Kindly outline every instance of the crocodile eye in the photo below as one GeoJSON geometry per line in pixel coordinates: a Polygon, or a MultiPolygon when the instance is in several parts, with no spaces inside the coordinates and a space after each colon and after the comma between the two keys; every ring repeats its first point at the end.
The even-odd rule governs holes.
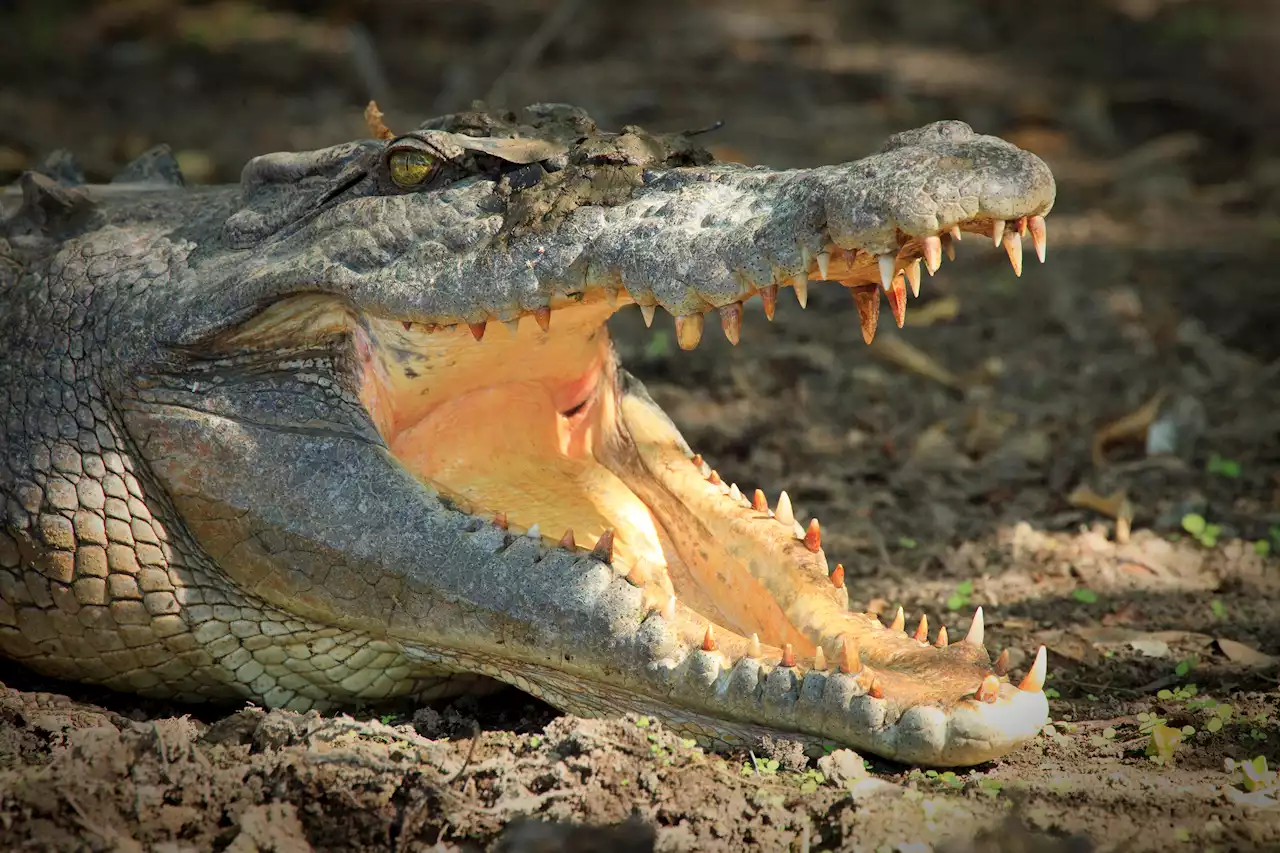
{"type": "Polygon", "coordinates": [[[435,159],[424,151],[407,149],[392,152],[389,158],[389,165],[390,175],[395,184],[403,188],[410,188],[421,185],[427,181],[434,172],[436,163],[435,159]]]}

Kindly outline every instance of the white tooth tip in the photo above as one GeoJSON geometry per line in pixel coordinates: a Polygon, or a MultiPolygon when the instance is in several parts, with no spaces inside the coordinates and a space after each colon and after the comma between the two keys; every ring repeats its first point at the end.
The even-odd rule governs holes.
{"type": "Polygon", "coordinates": [[[527,536],[532,539],[539,539],[541,536],[539,525],[536,523],[529,527],[526,533],[527,536]]]}
{"type": "Polygon", "coordinates": [[[882,288],[887,294],[892,288],[892,283],[896,272],[895,255],[888,253],[878,255],[878,262],[882,288]]]}

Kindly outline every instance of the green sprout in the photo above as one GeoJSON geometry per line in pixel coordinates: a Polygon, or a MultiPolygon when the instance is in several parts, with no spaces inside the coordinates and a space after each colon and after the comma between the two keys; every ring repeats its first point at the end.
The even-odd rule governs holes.
{"type": "Polygon", "coordinates": [[[1087,588],[1079,588],[1072,591],[1072,596],[1076,601],[1087,604],[1092,604],[1098,602],[1098,597],[1097,593],[1087,588]]]}
{"type": "Polygon", "coordinates": [[[1214,617],[1219,620],[1227,620],[1228,612],[1226,607],[1220,599],[1213,599],[1210,603],[1210,608],[1214,617]]]}
{"type": "Polygon", "coordinates": [[[905,536],[901,536],[897,539],[899,547],[900,547],[906,550],[912,550],[918,547],[918,541],[912,538],[905,536]]]}
{"type": "Polygon", "coordinates": [[[1155,764],[1163,765],[1171,762],[1176,751],[1183,740],[1187,736],[1186,727],[1177,730],[1162,723],[1151,726],[1149,738],[1145,753],[1155,764]]]}
{"type": "Polygon", "coordinates": [[[946,602],[946,607],[950,610],[954,611],[966,608],[970,601],[973,591],[973,580],[965,580],[958,583],[954,591],[948,598],[946,602]]]}
{"type": "Polygon", "coordinates": [[[1214,452],[1210,457],[1207,463],[1206,469],[1208,473],[1231,478],[1239,478],[1242,472],[1241,465],[1237,461],[1225,458],[1214,452]]]}
{"type": "Polygon", "coordinates": [[[1196,513],[1188,513],[1182,517],[1181,527],[1204,547],[1211,548],[1215,546],[1221,533],[1221,525],[1211,524],[1201,515],[1196,513]]]}

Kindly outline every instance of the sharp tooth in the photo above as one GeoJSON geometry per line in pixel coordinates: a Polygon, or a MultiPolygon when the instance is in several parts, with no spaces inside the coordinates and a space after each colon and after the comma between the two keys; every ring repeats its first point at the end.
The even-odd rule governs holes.
{"type": "Polygon", "coordinates": [[[653,322],[656,310],[656,305],[647,305],[641,304],[640,308],[646,327],[651,327],[653,322]]]}
{"type": "Polygon", "coordinates": [[[868,346],[873,341],[877,327],[880,303],[881,298],[879,288],[872,287],[857,287],[852,290],[853,298],[858,311],[862,335],[868,346]]]}
{"type": "Polygon", "coordinates": [[[540,526],[534,522],[527,530],[525,535],[529,538],[537,540],[541,538],[540,526]]]}
{"type": "Polygon", "coordinates": [[[506,513],[498,513],[493,516],[492,520],[492,524],[497,527],[504,530],[508,529],[508,518],[506,513]]]}
{"type": "Polygon", "coordinates": [[[754,510],[765,513],[769,512],[769,508],[766,496],[762,490],[757,488],[754,492],[752,502],[752,506],[754,510]]]}
{"type": "Polygon", "coordinates": [[[402,325],[405,331],[410,331],[412,328],[412,322],[407,320],[402,321],[402,325]]]}
{"type": "Polygon", "coordinates": [[[803,311],[807,306],[808,294],[808,287],[807,280],[798,277],[794,280],[793,287],[797,299],[803,311]]]}
{"type": "Polygon", "coordinates": [[[1022,268],[1022,243],[1021,238],[1016,230],[1010,230],[1003,236],[1003,244],[1007,253],[1016,276],[1021,276],[1022,268]]]}
{"type": "Polygon", "coordinates": [[[959,242],[962,240],[962,232],[958,225],[952,225],[948,232],[954,241],[959,242]]]}
{"type": "Polygon", "coordinates": [[[567,529],[559,542],[560,547],[572,550],[576,548],[576,544],[574,534],[572,529],[567,529]]]}
{"type": "Polygon", "coordinates": [[[977,647],[983,647],[984,637],[984,626],[983,611],[981,606],[976,608],[970,628],[965,638],[964,642],[977,647]]]}
{"type": "Polygon", "coordinates": [[[954,261],[956,257],[955,244],[955,240],[948,240],[944,247],[948,260],[954,261]]]}
{"type": "Polygon", "coordinates": [[[772,284],[759,290],[765,315],[767,319],[771,322],[773,321],[776,309],[778,289],[778,285],[772,284]]]}
{"type": "Polygon", "coordinates": [[[993,668],[997,675],[1002,676],[1007,675],[1010,664],[1010,656],[1007,648],[1001,652],[993,666],[993,668]]]}
{"type": "Polygon", "coordinates": [[[539,327],[545,332],[549,331],[549,327],[551,319],[551,311],[550,307],[542,307],[534,310],[534,317],[539,327]]]}
{"type": "Polygon", "coordinates": [[[878,264],[882,287],[887,293],[891,288],[896,269],[896,258],[894,254],[888,253],[878,255],[878,264]]]}
{"type": "Polygon", "coordinates": [[[870,685],[868,689],[868,695],[875,699],[884,699],[883,687],[877,677],[873,677],[870,685]]]}
{"type": "Polygon", "coordinates": [[[726,339],[735,346],[739,343],[742,318],[742,307],[740,303],[735,302],[724,306],[719,309],[722,327],[726,339]]]}
{"type": "Polygon", "coordinates": [[[1038,259],[1041,263],[1045,262],[1047,247],[1047,231],[1044,217],[1040,215],[1036,215],[1029,218],[1029,229],[1031,237],[1038,259]]]}
{"type": "Polygon", "coordinates": [[[676,619],[676,610],[677,600],[675,595],[671,595],[663,607],[660,615],[666,622],[674,623],[676,619]]]}
{"type": "Polygon", "coordinates": [[[703,642],[700,649],[705,652],[713,652],[718,649],[718,645],[715,640],[712,625],[708,623],[703,642]]]}
{"type": "Polygon", "coordinates": [[[614,540],[614,529],[608,528],[601,534],[592,550],[592,555],[602,562],[612,565],[614,540]]]}
{"type": "Polygon", "coordinates": [[[505,322],[503,324],[507,332],[513,337],[517,336],[519,331],[519,317],[505,322]]]}
{"type": "Polygon", "coordinates": [[[934,645],[939,648],[946,648],[948,644],[948,633],[945,625],[939,628],[937,638],[934,645]]]}
{"type": "Polygon", "coordinates": [[[905,616],[903,608],[900,606],[897,611],[889,629],[897,631],[904,632],[905,622],[905,616]]]}
{"type": "Polygon", "coordinates": [[[778,500],[774,516],[776,520],[787,527],[791,527],[795,522],[790,499],[786,492],[782,491],[778,500]]]}
{"type": "Polygon", "coordinates": [[[921,266],[920,259],[913,259],[904,269],[905,275],[913,296],[918,298],[920,287],[921,278],[920,271],[921,266]]]}
{"type": "Polygon", "coordinates": [[[816,650],[814,657],[813,670],[818,671],[825,671],[827,666],[824,648],[819,645],[816,650]]]}
{"type": "Polygon", "coordinates": [[[998,678],[994,675],[987,675],[984,679],[974,695],[977,700],[986,703],[994,703],[998,697],[1000,683],[998,678]]]}
{"type": "Polygon", "coordinates": [[[812,518],[804,534],[803,540],[806,548],[811,552],[815,553],[819,551],[821,547],[821,537],[820,524],[817,518],[812,518]]]}
{"type": "Polygon", "coordinates": [[[993,230],[992,234],[993,244],[996,247],[1000,247],[1006,227],[1006,224],[1004,220],[995,220],[993,224],[993,230]]]}
{"type": "Polygon", "coordinates": [[[1042,645],[1038,650],[1034,662],[1019,686],[1020,690],[1031,692],[1038,692],[1042,690],[1046,679],[1047,667],[1046,648],[1042,645]]]}
{"type": "Polygon", "coordinates": [[[1016,222],[1016,230],[1020,237],[1024,237],[1027,236],[1028,228],[1028,218],[1025,216],[1017,218],[1016,222]]]}
{"type": "Polygon", "coordinates": [[[922,614],[916,630],[912,636],[917,642],[928,643],[928,631],[927,614],[922,614]]]}
{"type": "Polygon", "coordinates": [[[486,328],[486,321],[475,323],[467,323],[468,327],[473,337],[476,341],[480,341],[484,336],[486,328]]]}
{"type": "Polygon", "coordinates": [[[829,578],[835,588],[840,589],[845,586],[845,570],[842,564],[838,563],[833,571],[830,573],[829,578]]]}
{"type": "Polygon", "coordinates": [[[803,528],[797,520],[793,524],[793,534],[796,539],[803,541],[806,535],[806,531],[804,527],[803,528]]]}
{"type": "Polygon", "coordinates": [[[807,277],[813,260],[813,256],[806,246],[801,245],[800,248],[802,264],[800,272],[794,278],[807,277]]]}
{"type": "Polygon", "coordinates": [[[820,251],[816,256],[816,261],[820,280],[824,281],[828,281],[828,273],[830,258],[830,253],[826,251],[820,251]]]}
{"type": "Polygon", "coordinates": [[[887,297],[896,325],[900,328],[904,327],[907,306],[906,287],[903,276],[899,275],[894,280],[887,297]]]}
{"type": "Polygon", "coordinates": [[[730,485],[729,496],[733,501],[738,502],[742,501],[742,495],[736,483],[730,485]]]}
{"type": "Polygon", "coordinates": [[[941,254],[942,248],[941,239],[936,235],[929,235],[923,239],[923,255],[926,268],[931,276],[935,274],[941,263],[941,254]]]}
{"type": "Polygon", "coordinates": [[[757,634],[753,633],[751,636],[747,651],[747,656],[753,658],[759,658],[762,653],[761,645],[757,634]]]}
{"type": "Polygon", "coordinates": [[[699,454],[694,454],[691,458],[691,464],[700,469],[704,463],[703,457],[699,454]]]}
{"type": "Polygon", "coordinates": [[[783,653],[779,664],[783,667],[795,667],[796,664],[794,652],[792,644],[788,643],[784,645],[783,653]]]}
{"type": "Polygon", "coordinates": [[[712,469],[708,477],[707,476],[708,481],[714,485],[719,485],[722,483],[722,479],[716,470],[712,469]]]}
{"type": "Polygon", "coordinates": [[[846,635],[842,639],[839,671],[846,674],[855,674],[861,671],[862,665],[856,640],[846,635]]]}
{"type": "Polygon", "coordinates": [[[676,335],[680,348],[687,351],[695,349],[700,341],[704,324],[704,315],[697,312],[675,317],[676,335]]]}

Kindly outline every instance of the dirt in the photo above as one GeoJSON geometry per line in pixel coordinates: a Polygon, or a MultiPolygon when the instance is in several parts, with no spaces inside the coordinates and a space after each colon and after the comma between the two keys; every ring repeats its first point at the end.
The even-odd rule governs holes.
{"type": "Polygon", "coordinates": [[[1040,642],[1050,649],[1053,724],[1032,744],[1000,761],[958,773],[928,773],[838,751],[815,762],[774,743],[750,754],[709,755],[647,719],[592,721],[566,717],[515,691],[440,706],[365,709],[350,716],[161,704],[40,678],[0,662],[0,849],[157,851],[496,850],[1280,850],[1280,809],[1274,784],[1249,792],[1237,763],[1260,757],[1280,766],[1280,336],[1280,283],[1272,269],[1280,226],[1280,113],[1271,92],[1280,19],[1276,4],[1095,0],[1040,9],[1007,2],[907,3],[778,0],[615,6],[568,2],[328,4],[314,17],[242,4],[26,4],[0,15],[0,178],[7,180],[57,146],[72,148],[99,181],[154,142],[172,142],[192,179],[232,181],[252,154],[328,144],[361,135],[363,102],[377,95],[394,130],[481,96],[505,104],[561,99],[585,105],[605,123],[680,129],[726,122],[713,138],[721,156],[791,167],[868,153],[888,132],[951,116],[1036,149],[1056,171],[1061,195],[1050,221],[1049,263],[1014,278],[1002,254],[972,237],[925,287],[901,332],[886,320],[871,348],[863,345],[851,299],[838,287],[812,285],[807,312],[786,291],[772,328],[753,305],[736,349],[711,331],[695,353],[678,352],[670,329],[649,332],[627,311],[612,323],[623,358],[727,482],[790,491],[798,517],[820,516],[827,555],[845,566],[855,607],[921,614],[959,634],[982,604],[989,646],[1009,649],[1017,672],[1040,642]],[[1150,428],[1100,430],[1154,400],[1155,432],[1172,453],[1149,453],[1150,428]]]}

